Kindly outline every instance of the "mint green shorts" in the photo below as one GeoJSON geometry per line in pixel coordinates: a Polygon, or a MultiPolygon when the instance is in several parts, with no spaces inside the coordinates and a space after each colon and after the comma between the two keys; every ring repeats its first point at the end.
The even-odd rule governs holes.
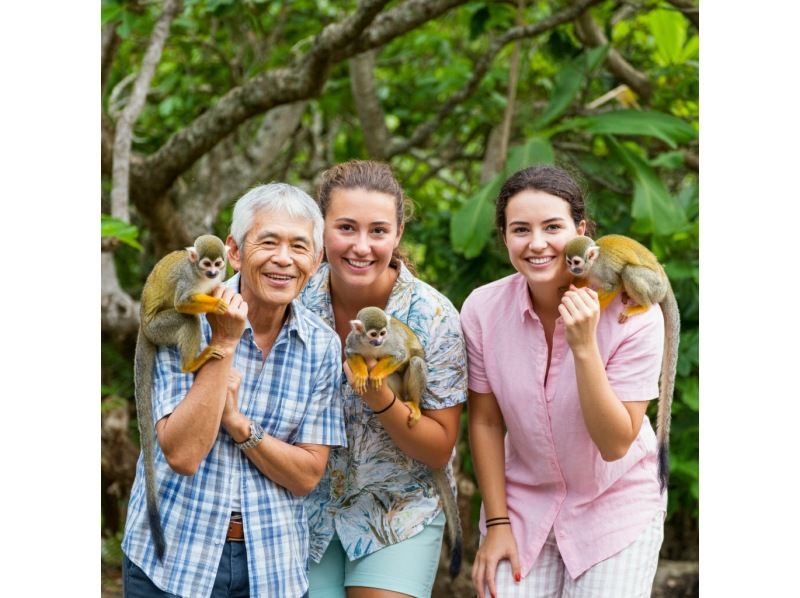
{"type": "Polygon", "coordinates": [[[441,512],[419,534],[393,545],[385,547],[353,561],[349,561],[337,536],[333,538],[319,564],[310,561],[309,578],[309,598],[346,598],[345,587],[358,586],[383,589],[406,594],[419,598],[428,598],[431,594],[439,562],[445,522],[445,515],[441,512]]]}

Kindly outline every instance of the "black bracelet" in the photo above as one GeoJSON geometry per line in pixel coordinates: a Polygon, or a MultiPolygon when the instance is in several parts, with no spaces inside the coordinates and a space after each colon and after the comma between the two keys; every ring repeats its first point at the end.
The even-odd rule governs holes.
{"type": "Polygon", "coordinates": [[[384,408],[378,411],[377,411],[372,412],[376,415],[380,414],[385,412],[392,407],[396,400],[396,396],[393,392],[393,398],[391,402],[384,408]]]}
{"type": "Polygon", "coordinates": [[[486,524],[487,529],[489,527],[501,525],[510,525],[510,521],[499,521],[494,523],[486,524]]]}
{"type": "Polygon", "coordinates": [[[506,521],[510,521],[509,518],[510,517],[494,517],[496,518],[491,518],[486,520],[486,523],[490,523],[490,522],[502,520],[506,521]]]}

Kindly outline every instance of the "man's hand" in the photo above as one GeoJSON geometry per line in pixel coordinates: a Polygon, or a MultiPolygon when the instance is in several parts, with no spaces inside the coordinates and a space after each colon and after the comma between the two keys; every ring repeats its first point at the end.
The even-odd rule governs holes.
{"type": "Polygon", "coordinates": [[[246,325],[247,319],[248,306],[240,294],[221,284],[210,295],[224,299],[228,304],[228,310],[223,314],[207,314],[207,318],[212,330],[212,337],[209,344],[217,345],[226,351],[234,352],[246,325]]]}
{"type": "Polygon", "coordinates": [[[238,404],[238,393],[242,378],[241,374],[235,369],[231,368],[228,374],[225,407],[224,405],[221,421],[221,425],[236,442],[242,442],[247,439],[250,435],[249,419],[240,412],[238,404]]]}

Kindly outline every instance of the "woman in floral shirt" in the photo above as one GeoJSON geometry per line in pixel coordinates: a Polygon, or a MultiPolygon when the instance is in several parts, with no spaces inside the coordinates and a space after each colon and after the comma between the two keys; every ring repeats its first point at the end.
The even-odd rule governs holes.
{"type": "Polygon", "coordinates": [[[324,174],[318,199],[325,220],[324,237],[326,260],[301,294],[301,301],[335,329],[343,343],[360,308],[375,305],[404,322],[416,333],[425,349],[429,380],[421,403],[422,417],[412,429],[407,425],[409,410],[384,383],[380,390],[369,389],[360,397],[346,381],[351,375],[345,363],[339,394],[344,406],[348,447],[333,449],[324,478],[306,502],[310,528],[310,598],[344,597],[353,598],[405,595],[429,596],[435,578],[445,521],[430,469],[445,466],[453,489],[452,463],[460,416],[467,389],[465,347],[457,311],[446,297],[414,276],[398,250],[404,228],[406,199],[388,164],[366,161],[352,161],[333,167],[324,174]]]}

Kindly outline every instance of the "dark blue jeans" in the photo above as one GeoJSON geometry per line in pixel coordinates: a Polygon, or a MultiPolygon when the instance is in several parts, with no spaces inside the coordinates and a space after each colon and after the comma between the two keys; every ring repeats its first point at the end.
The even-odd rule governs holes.
{"type": "MultiPolygon", "coordinates": [[[[249,598],[249,585],[245,542],[226,541],[212,592],[212,598],[249,598]]],[[[137,598],[176,597],[156,587],[143,571],[125,556],[123,563],[123,594],[125,598],[137,598]]]]}

